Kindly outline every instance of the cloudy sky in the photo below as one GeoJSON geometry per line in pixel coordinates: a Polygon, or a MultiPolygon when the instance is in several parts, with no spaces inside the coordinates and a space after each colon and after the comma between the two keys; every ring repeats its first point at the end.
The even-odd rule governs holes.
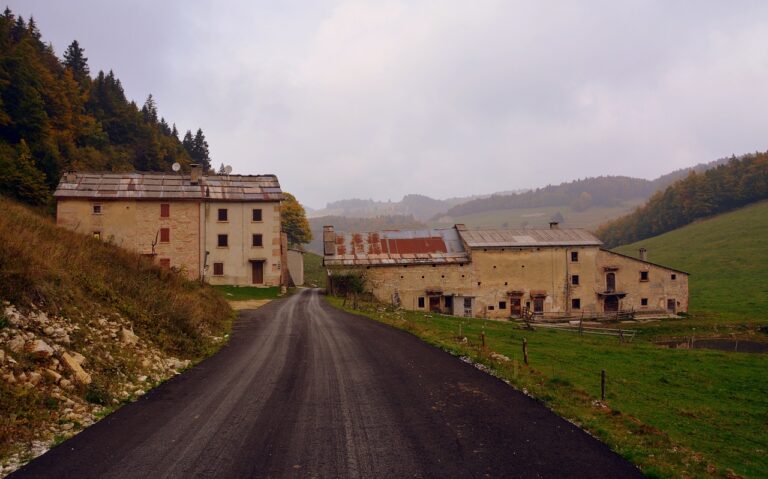
{"type": "Polygon", "coordinates": [[[183,130],[202,127],[210,143],[213,162],[232,165],[236,174],[277,173],[284,188],[315,209],[332,200],[354,197],[397,200],[405,194],[417,192],[440,198],[532,187],[603,174],[655,177],[671,170],[731,155],[768,149],[768,2],[678,1],[523,1],[505,0],[255,1],[5,0],[16,14],[33,16],[59,56],[74,38],[85,48],[92,71],[114,69],[129,97],[140,103],[152,92],[163,116],[183,130]]]}

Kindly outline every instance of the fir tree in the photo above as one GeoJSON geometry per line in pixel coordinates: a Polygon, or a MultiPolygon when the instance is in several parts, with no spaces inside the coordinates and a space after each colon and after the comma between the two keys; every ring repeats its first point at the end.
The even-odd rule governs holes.
{"type": "Polygon", "coordinates": [[[74,40],[67,49],[64,54],[64,59],[63,63],[66,68],[70,69],[74,78],[80,83],[90,78],[90,74],[88,64],[87,65],[88,58],[84,56],[84,49],[80,47],[78,41],[74,40]]]}

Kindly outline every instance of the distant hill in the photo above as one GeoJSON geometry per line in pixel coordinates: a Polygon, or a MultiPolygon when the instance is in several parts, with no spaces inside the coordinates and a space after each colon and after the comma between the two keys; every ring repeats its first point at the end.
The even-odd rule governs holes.
{"type": "Polygon", "coordinates": [[[333,216],[338,216],[364,218],[370,218],[382,216],[412,216],[418,220],[425,220],[452,207],[478,197],[459,197],[442,200],[434,199],[424,195],[416,194],[410,194],[403,197],[401,201],[394,202],[390,201],[385,202],[368,199],[346,199],[328,203],[324,209],[308,211],[310,217],[333,216]]]}
{"type": "Polygon", "coordinates": [[[768,237],[768,201],[762,201],[734,211],[709,218],[663,234],[631,244],[618,247],[616,251],[637,257],[639,247],[647,248],[649,260],[690,272],[691,311],[717,313],[722,316],[766,322],[768,317],[768,252],[765,242],[768,237]]]}
{"type": "Polygon", "coordinates": [[[362,217],[326,216],[309,218],[310,227],[313,235],[313,240],[305,247],[310,251],[320,255],[323,255],[322,235],[324,225],[333,225],[337,231],[352,232],[359,232],[376,231],[384,229],[418,229],[427,227],[425,224],[417,220],[413,216],[401,215],[387,215],[370,218],[362,217]]]}
{"type": "Polygon", "coordinates": [[[612,221],[602,226],[597,230],[597,234],[607,245],[612,246],[633,242],[667,232],[711,215],[729,211],[756,201],[768,199],[768,153],[756,153],[743,156],[739,158],[733,157],[726,163],[699,173],[692,171],[683,179],[678,181],[652,197],[647,204],[630,214],[612,221]]]}

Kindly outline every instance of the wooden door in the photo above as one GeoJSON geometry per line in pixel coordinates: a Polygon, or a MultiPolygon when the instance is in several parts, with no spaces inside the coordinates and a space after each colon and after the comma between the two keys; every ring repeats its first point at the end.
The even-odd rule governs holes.
{"type": "Polygon", "coordinates": [[[440,313],[440,296],[429,296],[429,311],[432,312],[440,313]]]}
{"type": "Polygon", "coordinates": [[[674,299],[667,299],[667,310],[672,313],[675,313],[676,311],[676,300],[674,299]]]}
{"type": "Polygon", "coordinates": [[[619,300],[617,296],[606,296],[604,302],[604,312],[617,312],[619,309],[619,300]]]}
{"type": "Polygon", "coordinates": [[[522,317],[522,302],[520,297],[510,297],[510,312],[511,316],[516,317],[522,317]]]}
{"type": "Polygon", "coordinates": [[[260,261],[254,261],[250,264],[252,264],[252,284],[263,284],[264,280],[264,262],[260,261]]]}
{"type": "Polygon", "coordinates": [[[533,300],[534,310],[534,314],[543,314],[544,310],[544,297],[534,297],[533,300]]]}

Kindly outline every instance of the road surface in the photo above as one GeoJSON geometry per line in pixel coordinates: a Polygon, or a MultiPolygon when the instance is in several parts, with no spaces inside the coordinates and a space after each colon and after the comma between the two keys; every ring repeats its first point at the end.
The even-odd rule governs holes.
{"type": "Polygon", "coordinates": [[[390,477],[600,477],[641,477],[639,471],[595,439],[506,384],[400,330],[331,308],[316,291],[306,290],[287,299],[274,301],[258,310],[241,312],[230,341],[219,353],[164,384],[28,464],[11,478],[107,478],[390,477]]]}

